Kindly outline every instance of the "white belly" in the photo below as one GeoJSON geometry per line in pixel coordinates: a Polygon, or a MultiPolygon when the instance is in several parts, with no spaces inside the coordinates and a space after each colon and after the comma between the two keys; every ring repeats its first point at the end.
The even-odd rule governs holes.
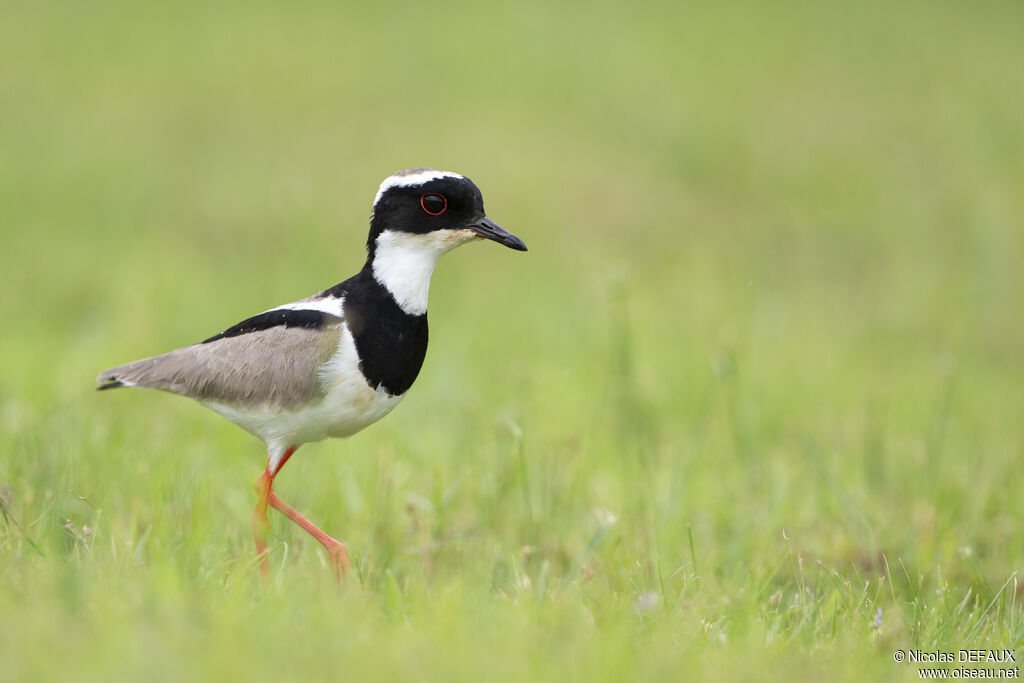
{"type": "Polygon", "coordinates": [[[354,434],[385,416],[400,402],[404,395],[391,395],[382,389],[375,389],[368,384],[358,367],[358,359],[353,339],[347,328],[343,326],[336,351],[329,361],[320,368],[319,375],[320,385],[326,388],[326,394],[308,405],[288,410],[268,406],[260,407],[233,406],[211,401],[203,401],[205,405],[264,441],[271,450],[282,449],[330,437],[346,437],[354,434]]]}

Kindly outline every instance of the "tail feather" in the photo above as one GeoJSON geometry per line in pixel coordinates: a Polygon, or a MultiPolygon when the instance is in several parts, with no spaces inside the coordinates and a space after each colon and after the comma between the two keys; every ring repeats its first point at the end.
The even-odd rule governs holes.
{"type": "Polygon", "coordinates": [[[97,390],[104,390],[117,388],[134,386],[134,382],[128,379],[132,364],[127,364],[104,370],[97,378],[97,390]]]}
{"type": "Polygon", "coordinates": [[[160,377],[153,377],[152,369],[158,365],[160,360],[170,354],[144,359],[105,370],[97,378],[98,385],[97,390],[103,390],[124,387],[136,387],[160,389],[165,388],[165,382],[162,382],[160,377]]]}

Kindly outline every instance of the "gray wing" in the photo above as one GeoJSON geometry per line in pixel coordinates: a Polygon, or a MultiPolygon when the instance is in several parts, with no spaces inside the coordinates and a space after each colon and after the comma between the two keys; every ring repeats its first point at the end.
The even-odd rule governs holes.
{"type": "Polygon", "coordinates": [[[212,340],[106,370],[97,377],[102,389],[125,386],[163,390],[202,401],[212,401],[235,406],[253,406],[296,407],[324,393],[319,380],[319,370],[335,352],[341,331],[341,318],[325,315],[324,324],[318,328],[279,326],[212,340]]]}

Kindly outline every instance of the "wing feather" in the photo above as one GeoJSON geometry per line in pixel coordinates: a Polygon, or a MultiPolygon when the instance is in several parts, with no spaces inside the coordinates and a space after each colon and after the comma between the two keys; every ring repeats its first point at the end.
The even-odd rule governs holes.
{"type": "Polygon", "coordinates": [[[104,371],[98,379],[102,387],[129,386],[162,390],[200,400],[240,406],[296,407],[323,395],[319,374],[320,369],[336,351],[341,329],[342,318],[325,313],[320,326],[288,326],[283,324],[250,331],[241,331],[104,371]]]}

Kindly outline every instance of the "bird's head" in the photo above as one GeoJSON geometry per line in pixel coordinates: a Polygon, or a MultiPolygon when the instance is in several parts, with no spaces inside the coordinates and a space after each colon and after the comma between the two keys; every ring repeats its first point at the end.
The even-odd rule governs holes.
{"type": "Polygon", "coordinates": [[[418,167],[400,171],[386,178],[381,184],[374,201],[368,245],[371,260],[381,243],[393,244],[397,242],[417,251],[444,253],[466,242],[482,238],[492,240],[513,249],[527,251],[523,241],[487,217],[484,210],[481,192],[470,179],[455,173],[428,168],[418,167]]]}

